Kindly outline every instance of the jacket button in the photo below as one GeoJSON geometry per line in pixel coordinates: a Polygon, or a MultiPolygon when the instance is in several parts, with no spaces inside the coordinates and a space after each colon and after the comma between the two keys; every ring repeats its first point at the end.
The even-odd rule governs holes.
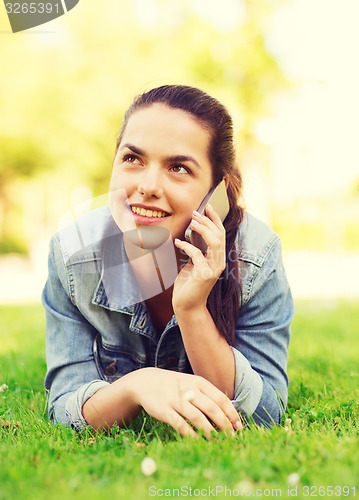
{"type": "Polygon", "coordinates": [[[177,368],[178,364],[178,358],[174,356],[169,356],[167,360],[167,368],[171,369],[172,368],[177,368]]]}
{"type": "Polygon", "coordinates": [[[111,364],[107,365],[105,369],[105,374],[108,376],[113,376],[116,372],[116,366],[117,360],[114,360],[111,364]]]}

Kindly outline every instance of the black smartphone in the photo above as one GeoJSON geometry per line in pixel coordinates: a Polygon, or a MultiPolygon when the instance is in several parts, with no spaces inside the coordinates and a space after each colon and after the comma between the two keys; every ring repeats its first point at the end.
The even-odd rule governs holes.
{"type": "MultiPolygon", "coordinates": [[[[224,178],[219,184],[210,190],[201,203],[197,210],[200,214],[204,213],[206,205],[209,203],[214,209],[218,214],[222,222],[224,221],[229,211],[229,204],[226,187],[224,178]]],[[[207,249],[207,245],[201,235],[192,230],[190,224],[185,231],[185,239],[205,253],[207,249]]]]}

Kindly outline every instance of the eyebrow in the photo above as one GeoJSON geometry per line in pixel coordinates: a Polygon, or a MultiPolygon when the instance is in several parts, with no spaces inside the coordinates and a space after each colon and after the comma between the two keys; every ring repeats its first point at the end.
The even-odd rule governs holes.
{"type": "MultiPolygon", "coordinates": [[[[169,162],[192,162],[196,167],[200,169],[202,168],[200,164],[191,156],[185,155],[171,155],[173,156],[166,157],[165,160],[169,162]]],[[[146,155],[145,151],[131,144],[127,143],[123,145],[120,149],[127,148],[134,152],[135,153],[141,156],[146,156],[146,155]]]]}

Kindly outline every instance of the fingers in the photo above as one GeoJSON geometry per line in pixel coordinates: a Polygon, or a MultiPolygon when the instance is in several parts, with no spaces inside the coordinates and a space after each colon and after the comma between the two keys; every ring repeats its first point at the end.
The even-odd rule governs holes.
{"type": "Polygon", "coordinates": [[[195,429],[202,431],[206,437],[211,438],[216,426],[221,431],[233,436],[235,430],[241,428],[240,418],[228,397],[210,382],[203,377],[194,375],[175,372],[170,372],[156,368],[146,368],[138,371],[141,375],[137,382],[141,380],[141,384],[132,388],[138,405],[142,407],[149,415],[171,426],[183,436],[199,437],[195,429]],[[240,428],[235,424],[239,422],[240,428]]]}
{"type": "Polygon", "coordinates": [[[205,209],[206,216],[209,217],[210,221],[211,219],[217,227],[222,230],[224,227],[220,217],[213,207],[209,204],[208,203],[205,209]]]}
{"type": "Polygon", "coordinates": [[[225,229],[217,213],[212,208],[207,206],[206,209],[206,215],[202,215],[195,211],[193,212],[193,216],[191,224],[192,229],[200,234],[203,238],[208,246],[207,253],[207,258],[210,264],[217,266],[223,270],[225,267],[225,229]]]}
{"type": "MultiPolygon", "coordinates": [[[[179,419],[180,426],[179,431],[182,435],[193,435],[192,433],[186,434],[189,432],[188,428],[192,430],[191,426],[183,419],[187,419],[194,427],[200,431],[202,431],[205,436],[210,439],[213,437],[213,433],[217,434],[217,432],[203,412],[198,409],[193,403],[189,402],[183,402],[181,410],[179,416],[183,421],[182,423],[179,419]]],[[[198,437],[198,433],[194,433],[197,437],[198,437]]]]}
{"type": "Polygon", "coordinates": [[[209,424],[207,417],[222,431],[233,436],[235,435],[233,425],[222,409],[210,398],[205,394],[199,392],[191,403],[192,408],[191,415],[187,417],[196,427],[201,428],[207,437],[211,435],[211,431],[214,430],[213,426],[209,424]],[[194,413],[194,409],[199,413],[194,413]],[[192,419],[196,417],[196,420],[192,419]]]}
{"type": "Polygon", "coordinates": [[[199,393],[192,403],[187,401],[182,402],[180,410],[171,409],[167,418],[163,418],[163,421],[169,424],[183,436],[189,436],[198,438],[198,434],[194,430],[189,424],[188,421],[199,431],[203,432],[206,438],[211,439],[217,432],[208,419],[208,418],[222,431],[234,437],[235,434],[231,423],[220,410],[219,408],[216,409],[212,401],[205,402],[206,398],[203,394],[199,393]]]}
{"type": "Polygon", "coordinates": [[[190,243],[186,241],[182,240],[180,240],[176,238],[175,241],[175,245],[186,253],[191,259],[193,264],[198,267],[205,265],[207,268],[207,262],[205,257],[202,253],[201,250],[196,247],[190,243]]]}
{"type": "Polygon", "coordinates": [[[214,224],[207,218],[201,218],[205,216],[199,216],[201,217],[200,221],[196,221],[195,215],[191,222],[191,228],[202,236],[206,243],[208,247],[207,252],[207,257],[209,254],[209,252],[215,253],[216,256],[224,257],[225,242],[224,238],[224,234],[219,232],[218,228],[213,229],[212,227],[209,227],[209,223],[214,224]]]}
{"type": "MultiPolygon", "coordinates": [[[[241,422],[237,412],[230,401],[223,393],[213,386],[214,391],[208,390],[213,384],[204,384],[204,392],[197,383],[202,381],[197,381],[196,385],[191,389],[181,393],[172,401],[170,405],[166,405],[154,416],[172,427],[185,437],[190,436],[198,439],[198,435],[190,424],[196,429],[202,432],[206,438],[211,439],[217,432],[212,423],[221,431],[233,437],[235,436],[235,430],[242,428],[241,422]],[[239,426],[235,425],[239,421],[239,426]],[[207,394],[211,391],[211,395],[207,394]]],[[[194,377],[200,379],[202,377],[194,377]]]]}
{"type": "Polygon", "coordinates": [[[197,211],[193,211],[193,215],[196,220],[201,220],[205,224],[219,235],[224,234],[225,230],[222,222],[218,214],[211,205],[208,204],[205,209],[205,213],[201,215],[197,211]]]}
{"type": "Polygon", "coordinates": [[[192,229],[201,235],[204,239],[208,247],[205,257],[200,250],[188,242],[175,239],[175,245],[186,253],[191,258],[193,265],[199,269],[205,269],[209,267],[211,270],[211,274],[205,274],[210,278],[214,277],[218,278],[225,268],[226,264],[225,245],[225,230],[217,214],[221,228],[217,227],[212,220],[205,216],[197,213],[199,212],[193,212],[193,218],[191,222],[192,229]]]}
{"type": "Polygon", "coordinates": [[[233,405],[227,396],[207,380],[201,377],[195,376],[196,384],[197,388],[182,393],[182,403],[181,408],[177,410],[193,424],[197,428],[202,430],[208,438],[214,430],[207,419],[209,419],[222,431],[235,436],[234,430],[238,430],[243,428],[241,420],[233,405]]]}
{"type": "Polygon", "coordinates": [[[173,409],[171,409],[167,419],[165,418],[162,419],[163,422],[166,423],[179,432],[179,434],[185,437],[191,436],[192,437],[198,439],[198,435],[185,420],[178,412],[173,409]]]}
{"type": "Polygon", "coordinates": [[[225,230],[219,217],[214,211],[215,210],[206,209],[206,215],[200,215],[197,211],[193,211],[191,224],[192,228],[201,234],[204,238],[207,237],[209,241],[206,243],[211,244],[215,244],[222,241],[225,234],[225,230]],[[216,217],[219,219],[217,223],[214,222],[216,217]],[[209,217],[211,215],[212,219],[209,217]]]}
{"type": "MultiPolygon", "coordinates": [[[[218,408],[220,408],[231,424],[234,429],[242,428],[241,421],[240,417],[229,398],[221,391],[215,386],[203,377],[197,377],[200,381],[200,388],[201,392],[205,394],[214,401],[218,408]]],[[[222,427],[217,424],[220,428],[222,427]]]]}

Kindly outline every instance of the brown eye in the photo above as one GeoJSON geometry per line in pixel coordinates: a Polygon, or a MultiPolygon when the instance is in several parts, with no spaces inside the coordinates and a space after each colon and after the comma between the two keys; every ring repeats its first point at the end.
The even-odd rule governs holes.
{"type": "Polygon", "coordinates": [[[179,164],[174,164],[176,165],[172,165],[171,168],[174,173],[185,174],[189,174],[192,172],[186,166],[179,164]]]}
{"type": "Polygon", "coordinates": [[[141,164],[141,162],[139,158],[136,155],[132,154],[128,154],[124,156],[123,161],[126,162],[136,164],[141,164]]]}

